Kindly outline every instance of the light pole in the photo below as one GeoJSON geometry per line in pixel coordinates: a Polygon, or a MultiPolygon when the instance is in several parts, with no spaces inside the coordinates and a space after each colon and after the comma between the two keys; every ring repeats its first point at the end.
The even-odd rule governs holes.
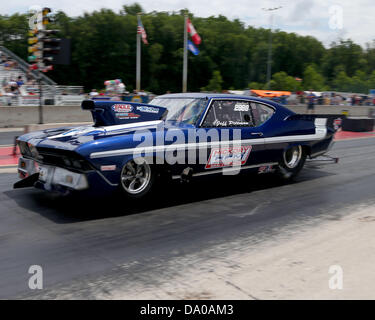
{"type": "Polygon", "coordinates": [[[282,6],[278,6],[280,7],[266,8],[262,8],[262,10],[272,13],[270,15],[270,29],[269,40],[268,49],[267,68],[267,81],[266,85],[267,89],[269,89],[271,77],[272,61],[272,32],[273,16],[273,12],[277,10],[282,8],[282,6]]]}

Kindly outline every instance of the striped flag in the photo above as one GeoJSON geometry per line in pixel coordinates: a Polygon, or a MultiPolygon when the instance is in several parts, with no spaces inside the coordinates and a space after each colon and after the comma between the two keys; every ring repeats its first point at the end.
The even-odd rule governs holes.
{"type": "Polygon", "coordinates": [[[148,44],[146,31],[145,30],[143,24],[142,24],[140,16],[138,16],[138,22],[137,33],[140,34],[141,34],[142,40],[144,44],[148,44]]]}
{"type": "Polygon", "coordinates": [[[195,55],[198,55],[200,51],[199,50],[189,39],[188,42],[188,46],[187,46],[190,51],[195,55]]]}
{"type": "Polygon", "coordinates": [[[194,43],[194,44],[199,45],[201,43],[201,39],[199,35],[197,33],[189,18],[187,20],[187,31],[190,35],[194,43]]]}

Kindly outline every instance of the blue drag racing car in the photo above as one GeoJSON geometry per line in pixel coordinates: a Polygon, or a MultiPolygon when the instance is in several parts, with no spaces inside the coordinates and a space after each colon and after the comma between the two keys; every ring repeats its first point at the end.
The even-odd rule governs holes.
{"type": "Polygon", "coordinates": [[[141,198],[151,193],[159,181],[165,178],[189,180],[197,176],[220,174],[236,174],[244,170],[255,170],[259,173],[274,172],[285,179],[290,179],[296,176],[303,167],[307,157],[314,158],[327,152],[333,143],[334,130],[326,125],[326,119],[297,114],[274,102],[253,97],[224,94],[188,93],[184,94],[169,94],[156,97],[148,104],[117,101],[83,101],[82,109],[92,112],[93,125],[78,127],[67,127],[33,132],[20,136],[17,141],[21,152],[18,169],[21,180],[15,184],[15,188],[32,186],[51,191],[68,192],[76,190],[120,190],[129,198],[141,198]]]}

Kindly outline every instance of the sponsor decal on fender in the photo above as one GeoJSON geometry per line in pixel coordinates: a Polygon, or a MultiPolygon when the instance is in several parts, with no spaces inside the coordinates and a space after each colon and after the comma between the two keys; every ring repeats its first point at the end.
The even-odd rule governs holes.
{"type": "Polygon", "coordinates": [[[271,165],[267,166],[263,166],[259,167],[258,172],[260,174],[266,173],[270,173],[274,171],[273,166],[271,165]]]}
{"type": "Polygon", "coordinates": [[[204,169],[218,168],[231,166],[236,165],[244,165],[248,158],[252,149],[252,146],[231,146],[233,147],[219,148],[213,148],[210,154],[209,159],[204,169]]]}

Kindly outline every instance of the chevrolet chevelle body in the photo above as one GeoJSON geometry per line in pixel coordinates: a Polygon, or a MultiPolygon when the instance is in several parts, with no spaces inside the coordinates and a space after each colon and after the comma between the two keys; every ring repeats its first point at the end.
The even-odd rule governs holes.
{"type": "Polygon", "coordinates": [[[94,124],[82,127],[50,129],[26,134],[17,139],[22,155],[19,161],[19,172],[21,179],[14,187],[33,186],[51,191],[68,192],[74,190],[84,190],[121,189],[128,197],[141,198],[150,193],[162,176],[171,178],[188,180],[197,176],[216,174],[234,174],[246,169],[256,170],[260,173],[272,171],[287,179],[295,177],[301,170],[307,157],[312,158],[327,152],[332,144],[334,129],[326,127],[326,120],[297,114],[274,102],[247,96],[224,94],[187,93],[158,96],[148,104],[113,101],[84,101],[81,108],[92,113],[94,124]]]}

